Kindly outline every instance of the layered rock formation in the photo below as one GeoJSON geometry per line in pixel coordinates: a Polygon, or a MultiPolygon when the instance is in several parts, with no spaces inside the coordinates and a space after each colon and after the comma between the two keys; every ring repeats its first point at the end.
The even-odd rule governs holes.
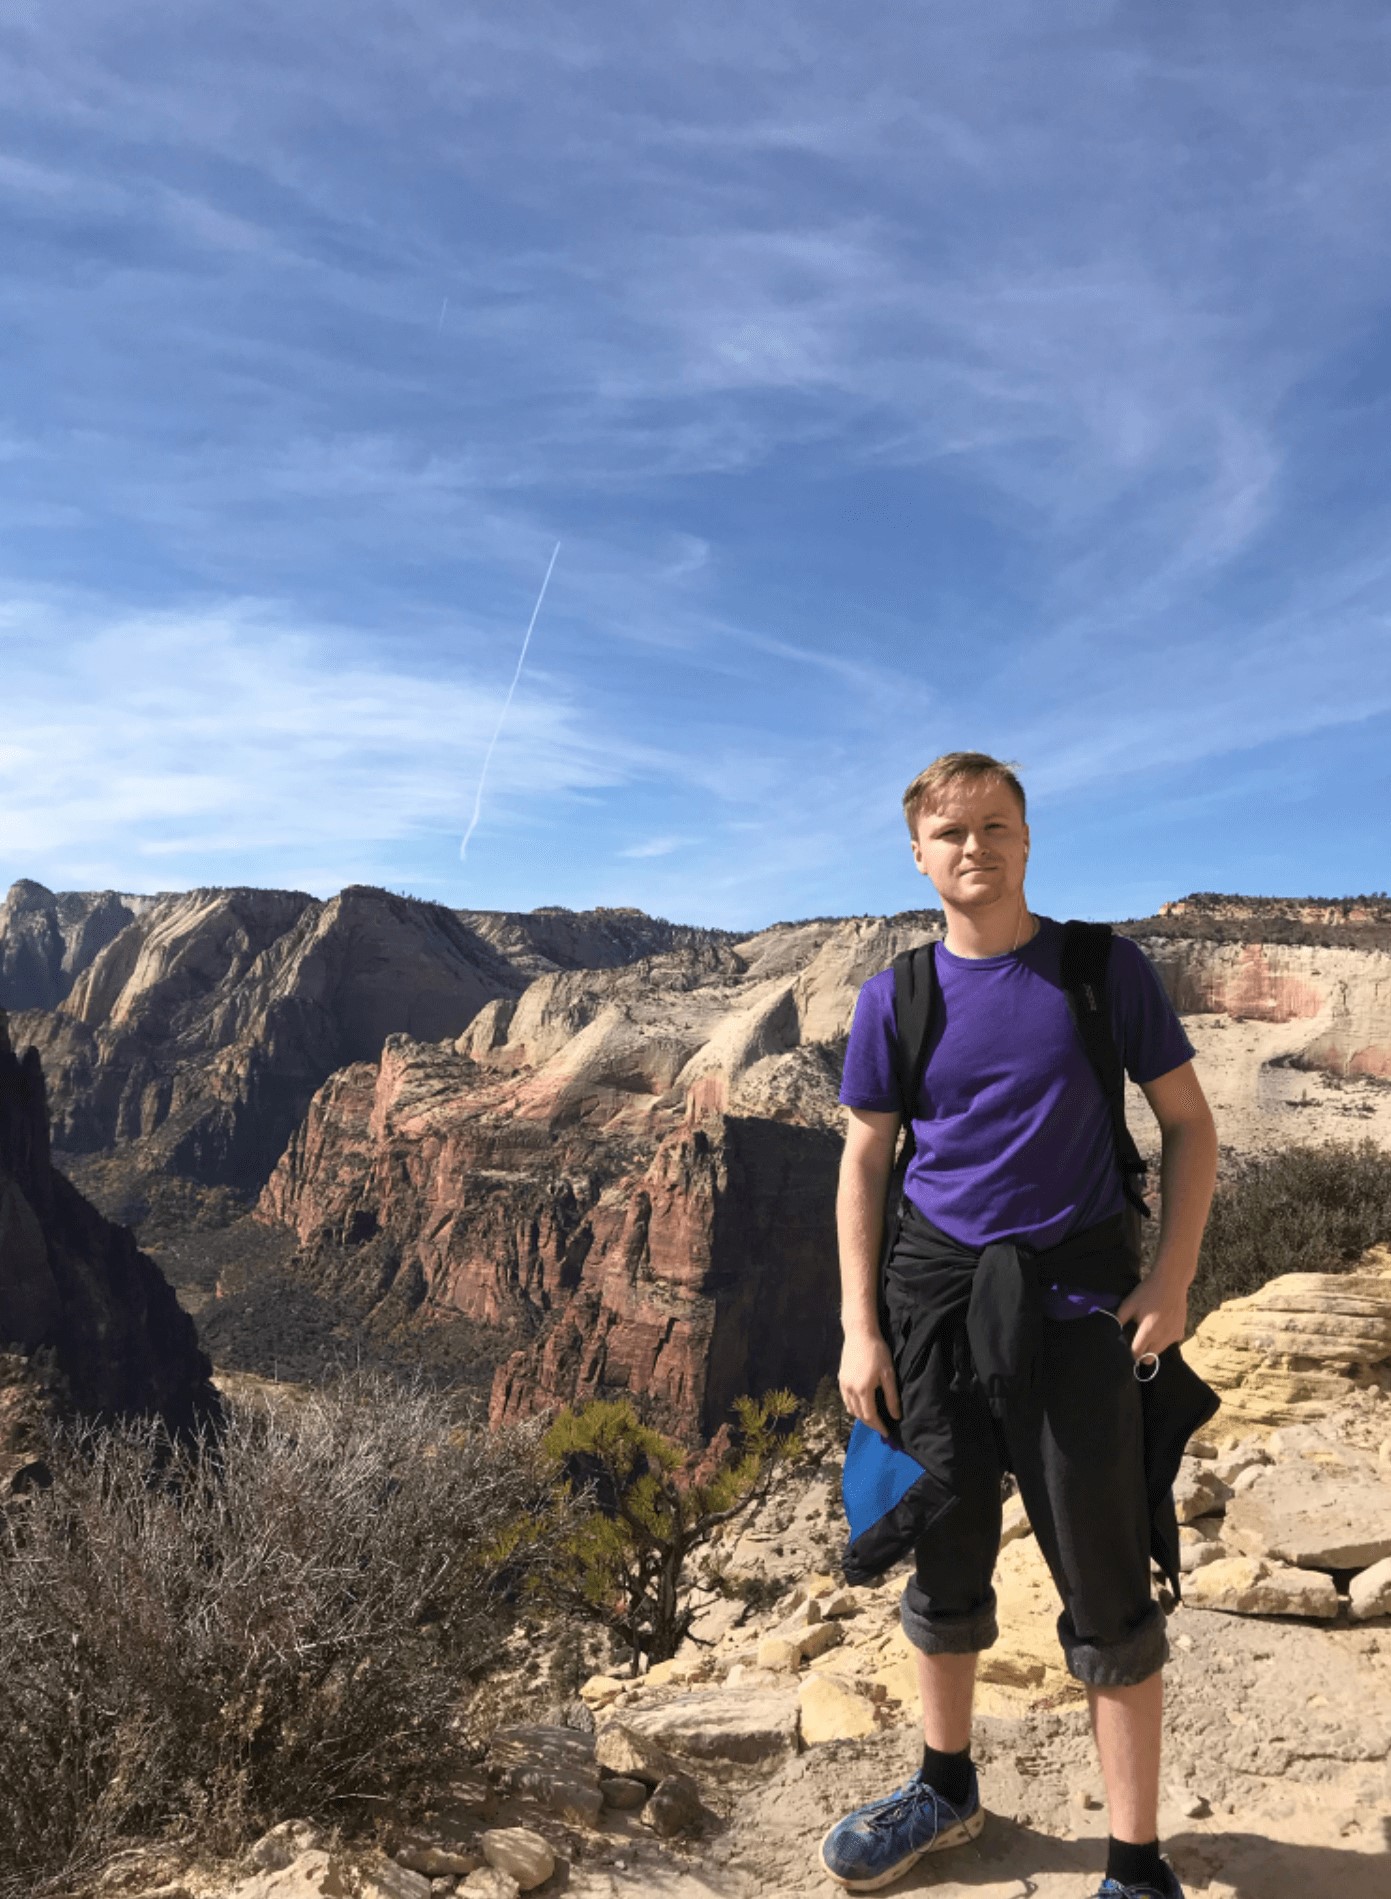
{"type": "Polygon", "coordinates": [[[139,1250],[130,1232],[103,1219],[51,1164],[43,1076],[35,1050],[17,1057],[0,1013],[0,1343],[9,1349],[0,1356],[0,1415],[8,1438],[0,1459],[24,1458],[37,1410],[58,1403],[90,1414],[157,1413],[180,1428],[217,1408],[207,1360],[198,1348],[194,1327],[153,1262],[139,1250]]]}
{"type": "Polygon", "coordinates": [[[536,973],[574,966],[609,967],[653,951],[719,939],[724,933],[685,929],[629,912],[460,913],[373,889],[351,887],[326,903],[296,892],[211,890],[151,898],[55,894],[28,882],[14,885],[0,915],[0,1005],[19,1013],[17,1032],[40,1048],[49,1080],[56,1145],[76,1155],[116,1150],[129,1156],[132,1172],[174,1173],[204,1183],[259,1188],[322,1081],[349,1063],[376,1058],[388,1033],[403,1032],[427,1041],[457,1035],[487,1000],[517,996],[536,973]]]}
{"type": "Polygon", "coordinates": [[[1287,1064],[1344,1075],[1391,1076],[1391,951],[1259,942],[1223,943],[1186,938],[1144,936],[1136,933],[1157,967],[1176,1008],[1183,1014],[1224,1014],[1232,1020],[1297,1024],[1298,1032],[1286,1057],[1287,1064]]]}
{"type": "Polygon", "coordinates": [[[832,1209],[841,1117],[834,1101],[840,1053],[861,982],[932,921],[918,913],[902,918],[784,926],[739,943],[678,950],[615,971],[555,973],[485,1007],[453,1047],[390,1038],[379,1064],[348,1069],[321,1089],[262,1196],[260,1216],[292,1227],[301,1249],[297,1272],[326,1294],[410,1309],[420,1325],[462,1318],[526,1341],[499,1366],[491,1395],[495,1420],[616,1388],[640,1392],[669,1426],[692,1436],[716,1429],[737,1395],[785,1383],[808,1393],[835,1362],[837,1300],[832,1209]]]}
{"type": "Polygon", "coordinates": [[[1250,1296],[1226,1302],[1204,1320],[1184,1350],[1195,1369],[1222,1394],[1223,1406],[1214,1428],[1224,1433],[1311,1421],[1322,1416],[1354,1390],[1391,1391],[1391,1247],[1374,1247],[1351,1273],[1292,1273],[1276,1277],[1250,1296]]]}

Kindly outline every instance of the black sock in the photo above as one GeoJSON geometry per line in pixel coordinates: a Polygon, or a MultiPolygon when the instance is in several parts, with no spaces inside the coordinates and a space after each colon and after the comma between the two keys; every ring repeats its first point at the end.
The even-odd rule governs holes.
{"type": "Polygon", "coordinates": [[[972,1766],[969,1748],[958,1752],[943,1752],[924,1744],[921,1771],[921,1778],[953,1805],[960,1807],[966,1801],[970,1788],[972,1766]]]}
{"type": "Polygon", "coordinates": [[[1166,1876],[1160,1856],[1158,1839],[1143,1845],[1120,1841],[1111,1835],[1108,1841],[1106,1876],[1125,1887],[1149,1885],[1159,1891],[1164,1891],[1166,1876]]]}

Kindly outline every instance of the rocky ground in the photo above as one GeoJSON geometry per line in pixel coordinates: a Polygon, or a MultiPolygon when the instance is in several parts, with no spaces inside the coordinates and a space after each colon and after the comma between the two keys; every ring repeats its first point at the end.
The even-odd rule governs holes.
{"type": "MultiPolygon", "coordinates": [[[[774,1494],[755,1519],[728,1526],[712,1553],[723,1587],[703,1589],[692,1635],[677,1656],[635,1680],[600,1674],[584,1681],[577,1701],[536,1716],[554,1698],[532,1659],[504,1687],[512,1709],[473,1768],[442,1783],[433,1811],[383,1831],[382,1852],[347,1851],[308,1829],[281,1828],[237,1867],[131,1866],[106,1890],[176,1899],[423,1899],[454,1892],[512,1899],[522,1890],[592,1899],[792,1899],[835,1890],[817,1865],[819,1839],[843,1812],[906,1778],[918,1748],[914,1662],[896,1621],[900,1575],[870,1589],[845,1589],[833,1573],[842,1535],[835,1445],[816,1468],[774,1494]]],[[[1175,1490],[1184,1542],[1185,1602],[1172,1613],[1162,1831],[1189,1893],[1223,1899],[1385,1899],[1391,1876],[1391,1248],[1377,1248],[1338,1293],[1362,1308],[1354,1326],[1298,1274],[1219,1310],[1200,1329],[1190,1355],[1240,1396],[1192,1447],[1175,1490]],[[1334,1348],[1340,1328],[1361,1342],[1334,1348]]],[[[1003,1636],[982,1660],[976,1747],[989,1819],[979,1840],[920,1866],[893,1890],[959,1899],[1084,1899],[1098,1885],[1107,1826],[1083,1698],[1060,1665],[1052,1587],[1018,1500],[1008,1506],[997,1574],[1003,1636]]]]}

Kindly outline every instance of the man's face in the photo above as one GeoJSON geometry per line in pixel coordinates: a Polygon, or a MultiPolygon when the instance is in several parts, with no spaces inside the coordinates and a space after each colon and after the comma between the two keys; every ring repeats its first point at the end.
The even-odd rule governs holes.
{"type": "Polygon", "coordinates": [[[997,903],[1016,904],[1022,891],[1029,833],[1015,796],[1007,786],[987,780],[963,780],[940,791],[933,808],[920,811],[911,849],[919,871],[928,876],[943,900],[961,909],[984,910],[997,903]]]}

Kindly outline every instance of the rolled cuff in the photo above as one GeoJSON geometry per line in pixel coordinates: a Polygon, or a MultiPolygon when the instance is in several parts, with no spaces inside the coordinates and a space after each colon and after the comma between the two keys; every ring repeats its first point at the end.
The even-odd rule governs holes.
{"type": "Polygon", "coordinates": [[[909,1579],[901,1598],[900,1619],[903,1631],[911,1645],[924,1654],[963,1654],[979,1652],[992,1646],[999,1637],[995,1591],[991,1589],[986,1600],[977,1607],[963,1614],[947,1615],[933,1613],[915,1579],[909,1579]]]}
{"type": "Polygon", "coordinates": [[[1069,1674],[1087,1686],[1108,1688],[1133,1686],[1151,1677],[1168,1661],[1170,1653],[1163,1614],[1158,1604],[1152,1602],[1146,1615],[1129,1632],[1112,1641],[1085,1641],[1077,1636],[1065,1611],[1058,1619],[1058,1633],[1069,1674]]]}

